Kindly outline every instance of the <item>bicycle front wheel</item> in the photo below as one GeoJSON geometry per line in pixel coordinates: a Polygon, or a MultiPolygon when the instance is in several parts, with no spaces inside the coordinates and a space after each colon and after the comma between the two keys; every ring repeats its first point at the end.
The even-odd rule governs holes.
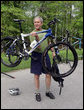
{"type": "Polygon", "coordinates": [[[43,62],[43,67],[46,72],[49,73],[51,72],[53,63],[53,57],[51,49],[53,48],[55,53],[55,57],[54,55],[55,58],[55,61],[57,64],[60,74],[61,77],[65,77],[71,74],[75,69],[77,65],[78,61],[78,57],[76,52],[74,48],[69,44],[67,44],[63,42],[60,42],[56,44],[51,44],[44,50],[42,58],[43,62]],[[46,61],[46,57],[47,53],[49,56],[51,65],[51,69],[47,67],[46,61]]]}
{"type": "Polygon", "coordinates": [[[4,64],[6,66],[10,67],[14,67],[20,64],[20,63],[22,59],[22,56],[21,58],[19,54],[20,50],[20,47],[16,44],[18,43],[14,43],[11,47],[12,42],[13,44],[14,39],[10,37],[4,37],[6,38],[2,38],[1,41],[1,60],[2,64],[4,64]]]}

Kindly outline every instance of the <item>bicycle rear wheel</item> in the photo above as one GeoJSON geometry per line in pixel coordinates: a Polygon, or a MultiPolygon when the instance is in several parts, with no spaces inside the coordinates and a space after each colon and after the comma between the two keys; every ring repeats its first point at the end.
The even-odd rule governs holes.
{"type": "MultiPolygon", "coordinates": [[[[74,48],[69,44],[67,44],[63,42],[60,42],[56,44],[51,44],[44,50],[42,58],[43,62],[43,67],[46,72],[51,74],[52,70],[51,72],[53,63],[53,58],[51,50],[51,48],[53,48],[55,52],[55,56],[53,57],[55,57],[55,61],[57,64],[60,74],[61,77],[65,77],[71,74],[75,69],[77,65],[78,61],[78,57],[76,52],[74,48]],[[48,68],[46,64],[46,54],[48,54],[50,59],[51,64],[51,68],[48,68]]],[[[56,74],[57,76],[55,77],[59,77],[60,76],[56,74]]]]}
{"type": "Polygon", "coordinates": [[[19,54],[20,50],[20,47],[16,44],[18,43],[16,43],[10,47],[11,44],[13,43],[14,39],[10,37],[4,37],[6,38],[2,38],[1,41],[1,60],[2,64],[4,64],[6,66],[10,67],[14,67],[20,64],[20,63],[22,59],[22,56],[21,58],[19,54]]]}

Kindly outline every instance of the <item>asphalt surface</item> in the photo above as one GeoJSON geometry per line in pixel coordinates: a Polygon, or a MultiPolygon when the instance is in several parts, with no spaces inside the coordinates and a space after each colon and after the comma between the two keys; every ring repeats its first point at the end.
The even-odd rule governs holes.
{"type": "MultiPolygon", "coordinates": [[[[40,91],[42,99],[42,101],[41,102],[37,102],[35,99],[34,89],[35,91],[34,84],[34,78],[32,74],[30,73],[30,69],[27,69],[16,71],[6,73],[15,77],[15,79],[13,79],[9,77],[2,74],[1,77],[1,109],[83,109],[83,62],[82,60],[78,62],[78,65],[75,71],[69,76],[65,78],[64,83],[64,87],[63,87],[61,95],[59,95],[59,89],[57,81],[56,83],[52,78],[51,86],[51,90],[55,96],[56,98],[53,100],[45,96],[45,89],[46,91],[45,82],[45,76],[43,73],[40,77],[40,91]],[[12,96],[8,93],[8,89],[11,88],[17,88],[17,86],[20,90],[21,94],[16,96],[12,96]]],[[[63,68],[65,68],[64,66],[63,68]]]]}

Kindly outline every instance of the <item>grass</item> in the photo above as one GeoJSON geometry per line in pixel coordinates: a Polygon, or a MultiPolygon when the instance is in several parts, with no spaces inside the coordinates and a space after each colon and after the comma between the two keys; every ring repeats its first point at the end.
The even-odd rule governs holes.
{"type": "MultiPolygon", "coordinates": [[[[8,72],[21,69],[30,68],[31,63],[31,59],[29,57],[29,59],[25,61],[23,58],[22,62],[17,66],[15,67],[10,67],[4,66],[1,62],[1,72],[8,72]]],[[[79,56],[83,55],[83,49],[79,50],[80,49],[76,49],[79,59],[80,61],[81,59],[81,57],[79,56]]]]}
{"type": "Polygon", "coordinates": [[[83,49],[79,50],[80,49],[76,49],[76,51],[78,55],[79,60],[83,59],[83,49]]]}
{"type": "Polygon", "coordinates": [[[25,61],[26,60],[22,60],[22,61],[18,66],[14,67],[8,67],[6,66],[1,63],[1,72],[9,72],[15,70],[23,69],[28,68],[30,68],[31,63],[30,65],[31,60],[30,57],[29,59],[25,61]]]}

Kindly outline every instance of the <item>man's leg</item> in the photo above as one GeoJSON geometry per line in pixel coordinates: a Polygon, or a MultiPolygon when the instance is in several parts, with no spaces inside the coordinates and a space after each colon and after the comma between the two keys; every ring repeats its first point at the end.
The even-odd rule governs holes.
{"type": "Polygon", "coordinates": [[[50,92],[51,80],[51,75],[50,74],[46,74],[46,80],[45,78],[46,88],[46,96],[50,98],[51,99],[55,99],[55,96],[50,92]]]}
{"type": "Polygon", "coordinates": [[[39,79],[39,75],[35,74],[34,76],[34,80],[35,84],[36,93],[39,93],[40,82],[39,79]]]}
{"type": "Polygon", "coordinates": [[[36,97],[36,99],[38,102],[41,101],[41,97],[39,89],[40,86],[39,75],[36,75],[35,73],[34,77],[35,85],[36,93],[35,91],[36,97]]]}
{"type": "Polygon", "coordinates": [[[51,75],[50,74],[46,74],[45,82],[46,84],[46,92],[49,92],[50,91],[51,81],[51,75]]]}

